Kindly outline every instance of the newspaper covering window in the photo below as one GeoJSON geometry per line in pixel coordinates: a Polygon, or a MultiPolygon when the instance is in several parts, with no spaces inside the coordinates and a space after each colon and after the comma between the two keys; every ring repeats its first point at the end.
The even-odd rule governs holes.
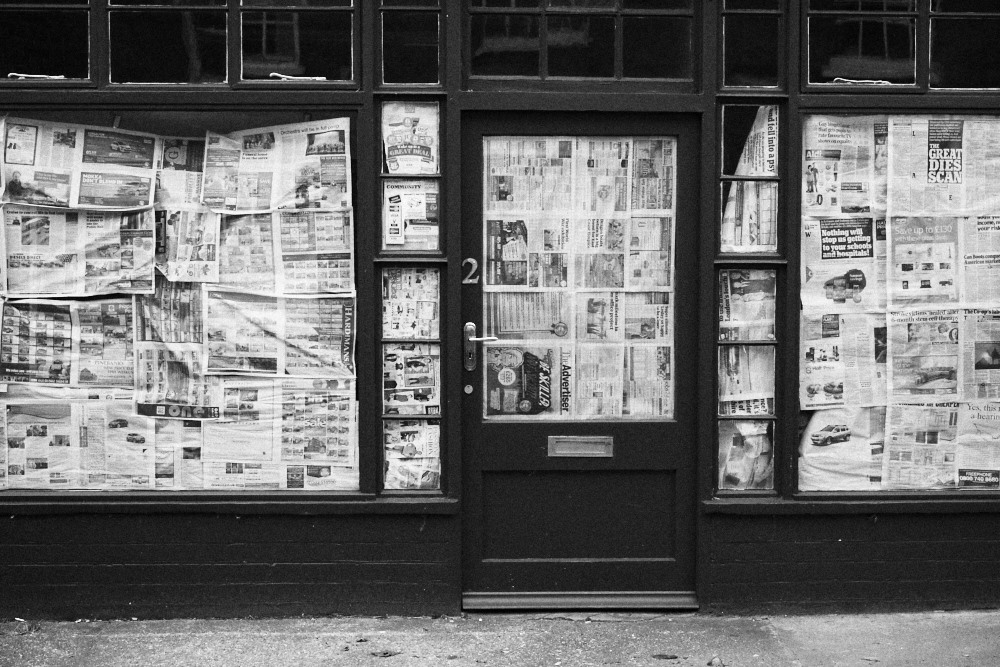
{"type": "Polygon", "coordinates": [[[725,420],[718,423],[718,490],[741,490],[774,489],[773,449],[771,433],[771,422],[751,420],[725,420]]]}
{"type": "Polygon", "coordinates": [[[671,419],[674,407],[673,348],[674,234],[676,207],[676,140],[672,137],[532,137],[500,136],[484,138],[484,270],[483,301],[485,334],[501,341],[484,345],[484,418],[491,420],[534,419],[671,419]]]}
{"type": "Polygon", "coordinates": [[[775,340],[776,271],[772,270],[748,269],[731,269],[718,271],[719,340],[725,341],[752,340],[775,340]]]}
{"type": "Polygon", "coordinates": [[[406,251],[439,250],[440,246],[440,227],[438,182],[430,179],[386,179],[383,183],[382,217],[383,221],[383,250],[406,251]]]}
{"type": "Polygon", "coordinates": [[[432,175],[440,173],[440,130],[439,107],[436,102],[424,102],[405,101],[382,103],[381,133],[385,160],[388,173],[396,175],[432,175]]]}
{"type": "Polygon", "coordinates": [[[1000,329],[996,325],[1000,200],[994,190],[1000,163],[995,147],[1000,118],[983,116],[893,115],[886,117],[810,116],[804,122],[802,331],[800,365],[800,403],[803,409],[817,409],[802,441],[799,475],[802,490],[963,489],[997,489],[999,445],[992,436],[1000,391],[995,370],[1000,367],[1000,329]],[[817,450],[815,424],[844,423],[854,434],[858,420],[829,423],[841,408],[856,417],[879,402],[880,391],[887,406],[885,447],[879,484],[865,483],[855,434],[817,450]],[[847,267],[844,260],[824,257],[827,249],[852,252],[851,244],[827,245],[822,228],[833,219],[839,236],[866,243],[867,231],[851,235],[851,229],[867,229],[869,216],[874,219],[874,274],[884,276],[885,300],[865,296],[872,286],[867,273],[859,302],[855,299],[861,280],[843,272],[843,289],[834,281],[832,305],[824,304],[816,280],[830,280],[815,267],[847,267]],[[840,382],[840,362],[829,358],[833,344],[845,365],[841,394],[832,401],[826,390],[840,382]],[[874,351],[876,364],[856,365],[856,380],[845,366],[849,358],[865,359],[874,351]],[[839,335],[833,335],[834,314],[839,316],[839,335]],[[870,380],[883,378],[879,365],[884,361],[884,385],[870,380]],[[861,184],[848,192],[844,187],[853,181],[861,184]],[[885,219],[884,234],[879,233],[879,219],[885,219]],[[864,202],[867,181],[870,202],[864,202]]]}
{"type": "Polygon", "coordinates": [[[162,146],[160,138],[151,134],[95,126],[28,120],[8,117],[0,120],[4,142],[2,161],[3,183],[2,201],[51,207],[126,209],[146,208],[153,205],[154,187],[162,146]]]}
{"type": "MultiPolygon", "coordinates": [[[[124,490],[355,490],[359,488],[354,342],[356,333],[348,119],[332,119],[198,139],[154,136],[102,128],[6,119],[5,125],[3,239],[5,294],[0,322],[0,430],[4,431],[0,488],[124,490]],[[134,189],[98,200],[89,172],[98,173],[105,188],[115,179],[148,179],[148,197],[134,189]],[[65,184],[61,200],[50,199],[28,181],[47,169],[49,182],[65,184]],[[223,187],[216,212],[202,202],[202,184],[223,187]],[[22,171],[11,197],[9,167],[22,171]],[[234,148],[232,155],[218,152],[223,145],[234,148]],[[223,158],[236,160],[222,169],[223,158]]],[[[402,383],[425,379],[410,365],[402,383]]]]}
{"type": "Polygon", "coordinates": [[[384,488],[392,490],[427,490],[440,488],[441,465],[440,460],[440,426],[438,422],[405,419],[403,420],[384,420],[383,427],[385,460],[384,465],[384,488]]]}
{"type": "MultiPolygon", "coordinates": [[[[761,180],[735,180],[725,182],[722,220],[720,230],[720,251],[726,253],[772,253],[777,251],[778,211],[779,207],[777,182],[761,180]]],[[[733,175],[738,176],[769,176],[774,177],[778,175],[778,149],[779,111],[777,106],[767,105],[758,107],[750,130],[743,144],[733,175]]]]}
{"type": "Polygon", "coordinates": [[[383,344],[383,413],[405,415],[429,415],[440,414],[441,408],[441,357],[439,344],[404,343],[383,344]]]}
{"type": "Polygon", "coordinates": [[[730,416],[774,415],[774,388],[775,350],[773,346],[757,345],[721,345],[718,350],[718,415],[730,416]]]}
{"type": "Polygon", "coordinates": [[[440,279],[440,271],[435,268],[386,268],[382,274],[382,301],[383,317],[382,334],[384,338],[409,339],[435,339],[439,337],[440,279]]]}

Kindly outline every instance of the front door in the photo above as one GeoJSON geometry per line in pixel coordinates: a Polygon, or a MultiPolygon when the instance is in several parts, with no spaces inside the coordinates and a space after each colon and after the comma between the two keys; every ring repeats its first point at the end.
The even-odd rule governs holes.
{"type": "Polygon", "coordinates": [[[467,341],[463,353],[463,602],[467,609],[563,607],[693,607],[695,539],[698,166],[698,123],[690,116],[626,114],[510,113],[465,115],[462,136],[463,257],[462,316],[467,341]]]}

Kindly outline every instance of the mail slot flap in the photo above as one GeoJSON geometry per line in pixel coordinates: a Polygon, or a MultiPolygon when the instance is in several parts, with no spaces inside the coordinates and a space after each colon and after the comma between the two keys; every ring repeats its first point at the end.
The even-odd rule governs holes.
{"type": "Polygon", "coordinates": [[[613,436],[579,436],[557,435],[548,437],[548,457],[613,457],[613,436]]]}

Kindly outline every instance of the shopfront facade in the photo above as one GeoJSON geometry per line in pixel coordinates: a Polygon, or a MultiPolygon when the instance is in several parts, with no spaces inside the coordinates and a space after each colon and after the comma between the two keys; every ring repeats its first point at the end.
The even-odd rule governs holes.
{"type": "Polygon", "coordinates": [[[455,0],[154,3],[62,0],[0,3],[3,133],[4,306],[0,356],[5,422],[0,616],[43,618],[416,614],[551,608],[751,610],[974,608],[1000,603],[995,531],[1000,519],[1000,431],[990,422],[1000,403],[1000,289],[1000,198],[990,186],[1000,169],[1000,67],[986,51],[1000,14],[986,3],[937,0],[711,0],[455,0]]]}

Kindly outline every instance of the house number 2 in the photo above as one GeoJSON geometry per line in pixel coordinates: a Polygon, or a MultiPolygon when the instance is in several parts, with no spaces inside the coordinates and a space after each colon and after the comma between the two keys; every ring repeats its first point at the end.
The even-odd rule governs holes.
{"type": "Polygon", "coordinates": [[[467,258],[462,261],[462,266],[468,268],[467,272],[461,283],[464,284],[479,284],[479,277],[477,274],[479,268],[479,264],[477,260],[473,258],[467,258]]]}

